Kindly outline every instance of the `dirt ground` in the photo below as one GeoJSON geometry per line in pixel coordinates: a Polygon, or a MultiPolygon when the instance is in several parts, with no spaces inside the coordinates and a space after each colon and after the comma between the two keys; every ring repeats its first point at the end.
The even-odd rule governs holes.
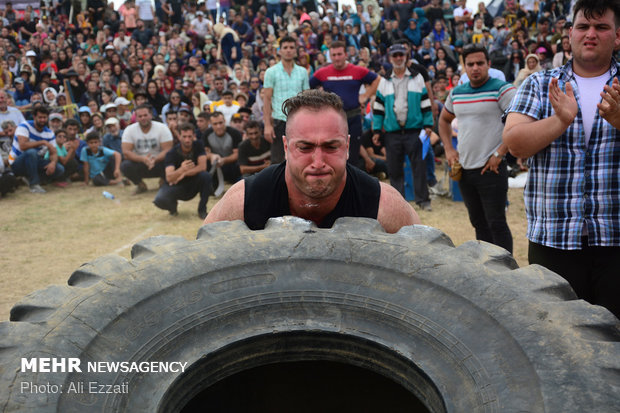
{"type": "MultiPolygon", "coordinates": [[[[66,188],[46,187],[48,194],[30,194],[26,186],[19,187],[18,191],[0,200],[0,321],[8,320],[11,307],[25,295],[52,284],[64,284],[72,273],[82,264],[106,254],[116,254],[129,259],[132,244],[154,235],[180,235],[189,240],[194,239],[202,222],[197,215],[198,198],[179,204],[179,216],[172,217],[152,204],[157,188],[157,180],[147,180],[150,191],[137,196],[130,196],[134,187],[112,187],[106,189],[117,197],[114,201],[103,197],[101,188],[74,183],[66,188]]],[[[475,238],[473,229],[468,221],[466,209],[462,202],[455,202],[447,198],[435,198],[432,204],[433,212],[421,211],[417,209],[423,224],[435,227],[447,233],[456,245],[475,238]]],[[[521,189],[510,189],[508,219],[514,241],[514,255],[520,266],[527,265],[527,242],[525,237],[526,221],[521,189]]],[[[211,199],[208,206],[209,211],[217,200],[211,199]]]]}

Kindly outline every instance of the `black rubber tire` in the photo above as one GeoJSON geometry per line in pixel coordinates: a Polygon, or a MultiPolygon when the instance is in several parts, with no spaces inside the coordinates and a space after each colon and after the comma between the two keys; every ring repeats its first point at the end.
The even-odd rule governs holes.
{"type": "Polygon", "coordinates": [[[12,309],[10,322],[0,323],[0,408],[6,412],[48,412],[118,411],[139,412],[175,411],[204,387],[241,370],[279,361],[330,360],[344,362],[382,374],[405,387],[435,412],[620,412],[620,332],[618,320],[606,310],[577,299],[564,279],[538,266],[519,267],[507,251],[489,244],[471,241],[456,248],[445,234],[426,226],[405,227],[397,234],[386,234],[375,220],[346,218],[338,220],[333,229],[319,229],[304,220],[288,217],[270,220],[264,231],[250,231],[242,222],[222,222],[201,227],[196,242],[174,237],[153,237],[133,246],[131,261],[109,255],[84,265],[71,275],[67,286],[53,286],[29,295],[12,309]],[[20,373],[21,357],[80,357],[84,366],[87,361],[187,361],[192,368],[186,374],[86,373],[20,373]],[[108,384],[129,383],[130,394],[20,394],[20,382],[63,384],[94,380],[108,384]]]}

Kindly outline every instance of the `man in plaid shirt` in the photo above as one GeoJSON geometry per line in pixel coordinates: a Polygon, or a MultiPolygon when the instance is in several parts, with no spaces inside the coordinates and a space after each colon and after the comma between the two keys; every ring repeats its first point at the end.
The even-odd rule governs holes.
{"type": "Polygon", "coordinates": [[[573,22],[570,37],[573,59],[560,68],[533,74],[522,85],[509,108],[503,138],[511,153],[517,157],[530,158],[530,172],[524,193],[528,223],[529,261],[547,267],[567,279],[578,296],[592,303],[604,306],[620,318],[620,159],[620,84],[618,80],[620,66],[613,57],[614,49],[620,47],[620,0],[580,0],[575,4],[573,22]]]}

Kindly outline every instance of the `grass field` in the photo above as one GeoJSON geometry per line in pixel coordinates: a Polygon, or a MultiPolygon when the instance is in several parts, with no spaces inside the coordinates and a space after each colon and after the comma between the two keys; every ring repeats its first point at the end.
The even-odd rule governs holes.
{"type": "MultiPolygon", "coordinates": [[[[134,187],[120,187],[104,188],[116,195],[116,201],[102,197],[102,187],[84,186],[80,183],[74,183],[69,187],[63,189],[47,185],[48,194],[31,194],[25,186],[20,187],[17,192],[0,199],[0,265],[2,269],[0,280],[0,320],[8,320],[10,308],[24,295],[52,284],[64,284],[73,271],[84,263],[104,254],[116,254],[129,258],[132,245],[140,240],[157,235],[178,235],[190,240],[194,239],[202,222],[197,215],[198,198],[179,204],[179,216],[173,217],[151,204],[157,189],[157,179],[147,180],[149,191],[137,196],[130,196],[134,187]]],[[[433,201],[433,212],[418,211],[423,224],[439,228],[450,236],[456,245],[475,238],[473,229],[469,222],[464,204],[444,198],[438,198],[433,201]]],[[[527,265],[527,242],[525,238],[526,221],[521,189],[511,189],[509,193],[510,207],[508,213],[509,224],[514,238],[514,254],[520,266],[527,265]]],[[[208,206],[209,211],[217,200],[211,199],[208,206]]]]}

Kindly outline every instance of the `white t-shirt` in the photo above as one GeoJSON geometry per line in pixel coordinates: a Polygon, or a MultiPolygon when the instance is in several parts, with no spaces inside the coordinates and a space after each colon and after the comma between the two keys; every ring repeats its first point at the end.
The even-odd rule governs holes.
{"type": "Polygon", "coordinates": [[[154,19],[153,13],[151,8],[152,6],[151,0],[139,0],[135,1],[138,12],[138,15],[139,19],[150,21],[154,19]]]}
{"type": "Polygon", "coordinates": [[[150,130],[145,134],[140,127],[139,123],[135,123],[130,125],[124,130],[122,138],[122,143],[132,143],[134,146],[134,152],[139,155],[143,156],[147,155],[151,155],[155,156],[161,152],[161,144],[173,140],[172,134],[168,127],[162,123],[154,121],[152,121],[150,130]]]}
{"type": "Polygon", "coordinates": [[[585,78],[574,74],[578,87],[578,91],[579,97],[578,101],[581,112],[584,127],[586,148],[588,145],[596,113],[598,111],[597,104],[601,102],[601,98],[600,94],[610,77],[610,73],[606,72],[602,76],[585,78]]]}
{"type": "Polygon", "coordinates": [[[204,37],[209,33],[209,29],[211,25],[211,22],[203,16],[201,21],[200,22],[199,18],[195,18],[191,21],[191,25],[194,29],[197,34],[201,37],[204,37]]]}
{"type": "MultiPolygon", "coordinates": [[[[25,121],[25,119],[22,113],[17,107],[7,106],[7,111],[3,112],[0,112],[0,124],[7,120],[12,120],[16,126],[25,121]]],[[[2,129],[0,126],[0,132],[2,129]]]]}
{"type": "Polygon", "coordinates": [[[206,8],[209,10],[213,10],[217,9],[217,0],[207,0],[206,3],[206,8]]]}

